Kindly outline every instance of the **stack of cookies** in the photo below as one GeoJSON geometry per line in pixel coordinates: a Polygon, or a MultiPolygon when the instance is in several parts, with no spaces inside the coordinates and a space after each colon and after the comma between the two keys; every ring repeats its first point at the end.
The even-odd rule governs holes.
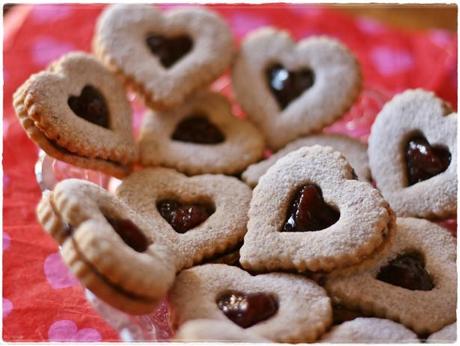
{"type": "Polygon", "coordinates": [[[217,15],[201,7],[162,11],[147,5],[116,5],[107,7],[98,20],[93,42],[94,55],[78,52],[65,55],[46,70],[31,76],[15,93],[14,104],[18,118],[30,138],[50,156],[77,166],[97,170],[122,180],[114,193],[86,181],[68,178],[44,193],[36,211],[43,228],[59,243],[64,260],[79,280],[102,300],[130,314],[149,314],[166,296],[170,303],[177,340],[215,340],[258,342],[384,342],[453,341],[456,337],[456,305],[457,291],[455,239],[446,230],[427,220],[456,215],[457,116],[446,103],[425,90],[407,90],[386,103],[372,128],[368,146],[346,136],[321,134],[321,130],[347,112],[361,91],[361,74],[356,58],[342,43],[328,37],[312,37],[295,43],[286,32],[266,27],[249,34],[236,51],[229,26],[217,15]],[[234,94],[247,116],[244,120],[233,115],[228,100],[208,87],[231,66],[234,94]],[[126,88],[134,90],[148,106],[138,139],[133,137],[131,111],[126,88]],[[265,148],[277,152],[264,160],[265,148]]]}

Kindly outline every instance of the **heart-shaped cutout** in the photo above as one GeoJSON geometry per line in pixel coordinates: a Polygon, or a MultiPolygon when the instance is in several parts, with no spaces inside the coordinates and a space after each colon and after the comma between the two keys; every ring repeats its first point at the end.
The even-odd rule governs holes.
{"type": "Polygon", "coordinates": [[[280,64],[276,64],[266,69],[266,77],[270,90],[275,97],[282,110],[285,109],[289,104],[314,85],[314,73],[311,69],[305,68],[295,71],[289,71],[280,64]]]}
{"type": "Polygon", "coordinates": [[[110,122],[109,113],[105,99],[101,92],[91,85],[85,85],[81,92],[80,96],[70,96],[68,99],[68,105],[76,115],[92,123],[105,128],[110,128],[110,122]]]}
{"type": "Polygon", "coordinates": [[[434,288],[433,282],[430,276],[426,270],[423,258],[419,252],[412,252],[399,255],[399,256],[391,261],[385,266],[381,268],[377,276],[378,280],[397,286],[412,290],[428,291],[434,288]]]}
{"type": "Polygon", "coordinates": [[[164,67],[169,68],[191,51],[193,47],[193,41],[189,37],[184,35],[170,38],[155,34],[149,34],[146,40],[146,43],[152,53],[158,57],[161,63],[164,67]]]}
{"type": "Polygon", "coordinates": [[[310,37],[295,43],[287,32],[269,28],[263,28],[250,33],[243,41],[232,72],[232,83],[237,99],[249,117],[262,131],[272,149],[278,149],[300,136],[319,130],[343,115],[353,103],[359,93],[361,85],[360,69],[356,59],[350,51],[338,41],[331,38],[321,37],[310,37]]]}
{"type": "Polygon", "coordinates": [[[165,199],[157,202],[157,208],[161,215],[173,228],[177,233],[184,233],[196,227],[208,219],[208,218],[215,210],[213,206],[209,203],[182,203],[179,201],[171,199],[165,199]]]}
{"type": "Polygon", "coordinates": [[[61,253],[65,262],[80,281],[102,300],[128,313],[141,314],[151,312],[164,296],[172,283],[175,275],[174,257],[171,245],[157,234],[155,229],[117,198],[97,185],[82,180],[70,179],[58,183],[52,192],[45,194],[37,209],[38,219],[47,232],[51,234],[62,247],[61,253]]]}
{"type": "Polygon", "coordinates": [[[451,154],[445,147],[439,146],[431,146],[424,136],[418,133],[416,136],[410,138],[406,146],[405,155],[406,158],[408,185],[412,185],[422,181],[426,180],[443,172],[448,168],[451,161],[451,154]]]}
{"type": "Polygon", "coordinates": [[[230,28],[216,13],[202,8],[188,8],[176,9],[163,12],[152,5],[133,5],[119,4],[107,7],[98,19],[92,50],[111,68],[116,71],[143,96],[149,105],[157,109],[171,109],[178,106],[196,90],[210,83],[224,72],[233,59],[233,41],[230,28]]]}
{"type": "Polygon", "coordinates": [[[240,252],[240,262],[244,268],[252,271],[271,270],[288,270],[324,272],[358,263],[371,254],[386,241],[389,231],[394,227],[394,215],[378,191],[368,183],[355,180],[352,168],[341,154],[331,148],[316,145],[298,149],[281,158],[262,176],[253,192],[249,213],[248,231],[240,252]]]}
{"type": "Polygon", "coordinates": [[[397,95],[385,104],[373,125],[371,131],[368,150],[370,167],[377,186],[396,214],[400,216],[412,216],[426,218],[443,218],[456,214],[457,206],[457,116],[448,105],[431,92],[420,89],[406,91],[397,95]]]}
{"type": "Polygon", "coordinates": [[[215,144],[222,143],[225,139],[225,138],[221,131],[212,123],[208,119],[205,115],[199,114],[194,114],[184,118],[183,120],[179,122],[171,137],[174,140],[185,142],[188,142],[200,144],[215,144]]]}
{"type": "Polygon", "coordinates": [[[252,192],[248,186],[235,178],[222,175],[203,175],[188,177],[174,170],[159,167],[144,169],[132,174],[118,186],[116,194],[142,217],[146,219],[157,232],[172,244],[176,259],[176,267],[178,271],[185,267],[189,267],[202,262],[237,246],[242,240],[246,231],[247,213],[252,192]]]}
{"type": "Polygon", "coordinates": [[[14,102],[16,113],[23,127],[31,139],[50,156],[77,166],[97,170],[120,178],[128,174],[137,156],[137,150],[132,133],[131,110],[122,83],[95,58],[85,53],[73,52],[52,63],[47,70],[31,76],[15,93],[14,102]]]}
{"type": "Polygon", "coordinates": [[[232,322],[249,332],[279,342],[312,342],[332,323],[332,309],[330,300],[325,291],[313,281],[299,275],[283,273],[275,273],[252,275],[239,268],[222,264],[205,264],[182,271],[177,277],[169,296],[174,313],[174,324],[179,327],[190,320],[203,319],[211,319],[232,322]]]}
{"type": "Polygon", "coordinates": [[[160,112],[148,111],[145,116],[142,125],[139,145],[140,151],[140,161],[145,166],[160,166],[173,168],[188,175],[194,175],[208,173],[233,175],[241,173],[248,165],[257,161],[262,157],[265,146],[263,137],[256,127],[246,120],[237,118],[232,114],[230,104],[224,96],[210,91],[200,91],[179,107],[171,111],[160,112]]]}
{"type": "Polygon", "coordinates": [[[457,293],[456,258],[456,242],[452,235],[443,228],[435,224],[422,219],[410,218],[398,218],[396,226],[390,240],[385,247],[358,265],[331,273],[327,278],[325,286],[329,294],[334,297],[346,307],[361,310],[372,316],[396,320],[419,334],[431,333],[454,321],[456,317],[456,305],[449,302],[456,302],[457,293]]]}
{"type": "Polygon", "coordinates": [[[290,206],[285,223],[282,229],[283,232],[305,232],[318,231],[329,227],[336,223],[340,216],[340,212],[335,208],[330,206],[324,201],[320,187],[314,184],[307,184],[298,189],[290,206]]]}
{"type": "Polygon", "coordinates": [[[260,322],[268,319],[275,315],[278,310],[278,300],[273,294],[265,293],[252,293],[248,294],[237,291],[227,291],[220,294],[216,300],[216,303],[219,309],[232,321],[243,328],[248,328],[260,322]]]}

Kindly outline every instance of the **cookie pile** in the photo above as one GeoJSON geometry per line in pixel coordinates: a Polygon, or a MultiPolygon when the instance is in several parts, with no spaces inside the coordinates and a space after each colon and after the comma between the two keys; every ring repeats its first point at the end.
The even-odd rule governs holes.
{"type": "Polygon", "coordinates": [[[320,130],[348,111],[361,90],[361,73],[354,55],[337,40],[316,36],[295,43],[286,32],[266,27],[249,34],[236,52],[230,29],[217,14],[198,7],[163,12],[148,5],[116,5],[107,7],[98,20],[93,42],[94,55],[80,52],[69,53],[38,74],[32,75],[14,94],[15,111],[27,135],[50,156],[80,167],[97,170],[122,180],[114,194],[88,181],[70,179],[59,182],[53,191],[45,191],[36,211],[43,228],[60,244],[63,259],[82,284],[110,305],[134,315],[152,312],[160,301],[168,296],[177,340],[217,340],[259,342],[409,342],[456,339],[456,241],[446,230],[423,218],[438,218],[456,215],[457,116],[446,103],[424,90],[408,90],[396,96],[385,105],[372,128],[368,146],[346,136],[321,134],[320,130]],[[248,119],[234,117],[228,99],[207,87],[230,67],[236,97],[248,119]],[[125,87],[133,89],[148,105],[138,139],[133,137],[131,111],[125,87]],[[264,161],[265,147],[278,151],[264,161]]]}

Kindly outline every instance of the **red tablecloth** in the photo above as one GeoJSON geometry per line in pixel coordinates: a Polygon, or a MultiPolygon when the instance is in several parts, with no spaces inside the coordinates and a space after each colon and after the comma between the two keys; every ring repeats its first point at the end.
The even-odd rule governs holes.
{"type": "MultiPolygon", "coordinates": [[[[118,340],[117,334],[94,312],[83,296],[83,290],[63,265],[54,242],[41,229],[35,218],[35,206],[40,197],[40,191],[35,181],[33,167],[37,157],[37,148],[26,136],[16,119],[12,107],[12,93],[31,73],[41,70],[52,60],[69,51],[76,50],[89,51],[95,22],[103,5],[42,5],[38,6],[18,6],[7,15],[4,25],[4,77],[3,160],[4,174],[3,181],[4,195],[3,224],[3,338],[8,341],[87,340],[118,340]]],[[[364,79],[364,91],[352,110],[339,121],[328,130],[344,132],[366,140],[371,125],[383,102],[396,93],[408,88],[420,87],[432,90],[456,106],[457,96],[457,35],[445,31],[403,32],[364,18],[352,18],[330,9],[301,5],[274,5],[254,6],[217,5],[211,7],[225,17],[239,41],[247,32],[261,26],[272,25],[289,30],[296,39],[318,34],[326,34],[342,40],[358,57],[362,66],[364,79]]],[[[455,230],[456,222],[449,222],[450,228],[455,230]]],[[[231,96],[231,90],[226,87],[225,92],[231,96]]]]}

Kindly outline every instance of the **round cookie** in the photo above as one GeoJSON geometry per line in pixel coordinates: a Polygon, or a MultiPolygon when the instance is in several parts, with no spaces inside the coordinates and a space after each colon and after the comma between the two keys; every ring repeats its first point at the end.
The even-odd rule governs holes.
{"type": "Polygon", "coordinates": [[[361,262],[385,243],[394,225],[394,216],[391,210],[378,191],[368,183],[355,180],[353,170],[342,155],[331,148],[316,145],[309,147],[303,147],[279,159],[260,179],[258,184],[254,189],[249,211],[248,231],[244,239],[244,243],[240,251],[240,262],[244,268],[259,271],[288,270],[324,272],[361,262]]]}
{"type": "Polygon", "coordinates": [[[93,49],[97,56],[110,68],[121,76],[126,82],[137,90],[151,107],[159,109],[171,108],[179,105],[194,91],[208,84],[221,75],[229,65],[233,57],[233,41],[230,29],[218,15],[204,8],[186,8],[170,10],[164,13],[155,7],[147,5],[117,4],[108,7],[100,16],[96,26],[93,49]]]}
{"type": "Polygon", "coordinates": [[[69,179],[58,183],[53,191],[44,195],[37,209],[38,219],[48,233],[62,246],[61,253],[65,262],[80,281],[95,294],[104,301],[119,309],[132,314],[143,314],[151,312],[165,295],[174,280],[175,274],[173,255],[167,242],[158,237],[148,223],[143,220],[122,202],[95,184],[75,179],[69,179]]]}
{"type": "Polygon", "coordinates": [[[81,52],[73,52],[52,63],[47,70],[33,75],[15,92],[13,101],[16,113],[21,124],[29,137],[50,156],[80,167],[98,170],[119,178],[128,174],[133,163],[137,158],[137,151],[132,134],[131,111],[123,86],[118,79],[93,57],[81,52]]]}
{"type": "Polygon", "coordinates": [[[366,144],[347,136],[336,134],[318,134],[300,138],[290,143],[285,147],[272,155],[267,159],[249,166],[242,174],[242,178],[249,186],[254,187],[257,183],[260,177],[279,159],[287,154],[304,146],[320,145],[325,146],[329,146],[343,154],[353,168],[359,180],[366,181],[371,181],[367,155],[367,148],[366,144]]]}
{"type": "Polygon", "coordinates": [[[443,228],[425,220],[410,218],[398,218],[395,236],[389,250],[384,254],[380,254],[371,258],[359,265],[331,273],[326,282],[325,286],[330,296],[345,306],[355,309],[359,309],[372,315],[397,321],[412,329],[419,334],[431,333],[455,321],[456,315],[455,309],[457,292],[456,269],[456,252],[455,239],[443,228]]]}
{"type": "Polygon", "coordinates": [[[151,224],[154,229],[172,244],[175,255],[176,267],[178,271],[185,267],[189,267],[234,248],[241,242],[246,232],[247,214],[251,197],[251,190],[247,185],[235,178],[221,175],[200,175],[192,177],[188,177],[171,169],[163,168],[150,168],[133,173],[118,186],[116,194],[151,224]]]}
{"type": "Polygon", "coordinates": [[[271,341],[256,334],[250,332],[229,321],[201,319],[197,319],[184,323],[176,333],[175,340],[189,342],[196,342],[209,341],[220,342],[224,341],[231,342],[240,342],[255,343],[257,342],[270,343],[271,341]]]}
{"type": "Polygon", "coordinates": [[[416,334],[402,325],[389,320],[374,318],[357,318],[353,320],[345,322],[332,328],[333,329],[321,338],[321,343],[418,343],[419,341],[416,334]]]}
{"type": "Polygon", "coordinates": [[[368,154],[372,174],[378,187],[397,215],[401,216],[430,217],[438,217],[443,218],[455,214],[457,209],[457,116],[447,104],[430,92],[420,89],[406,91],[397,95],[384,106],[372,127],[369,142],[368,154]]]}
{"type": "Polygon", "coordinates": [[[354,102],[361,89],[361,77],[359,65],[352,53],[337,40],[321,36],[308,37],[295,44],[288,33],[267,26],[250,33],[243,41],[232,72],[232,82],[237,99],[250,118],[263,132],[271,149],[279,149],[295,138],[321,129],[343,115],[354,102]]]}
{"type": "Polygon", "coordinates": [[[203,90],[189,98],[183,105],[169,112],[147,112],[142,125],[139,146],[141,163],[145,166],[163,166],[173,168],[189,175],[208,173],[223,173],[231,175],[242,172],[248,165],[255,162],[262,157],[265,146],[263,137],[251,123],[243,119],[239,119],[232,115],[230,104],[222,95],[203,90]]]}
{"type": "Polygon", "coordinates": [[[450,342],[448,343],[455,342],[457,339],[457,327],[456,322],[455,322],[430,335],[426,341],[428,343],[445,343],[450,342]]]}
{"type": "Polygon", "coordinates": [[[330,300],[323,289],[311,280],[299,275],[283,273],[273,273],[254,276],[236,267],[219,264],[208,264],[191,268],[181,272],[177,277],[173,287],[170,292],[169,297],[174,313],[174,323],[180,326],[188,321],[198,319],[213,319],[226,322],[232,321],[250,333],[278,342],[311,342],[316,340],[332,322],[332,312],[330,300]]]}

